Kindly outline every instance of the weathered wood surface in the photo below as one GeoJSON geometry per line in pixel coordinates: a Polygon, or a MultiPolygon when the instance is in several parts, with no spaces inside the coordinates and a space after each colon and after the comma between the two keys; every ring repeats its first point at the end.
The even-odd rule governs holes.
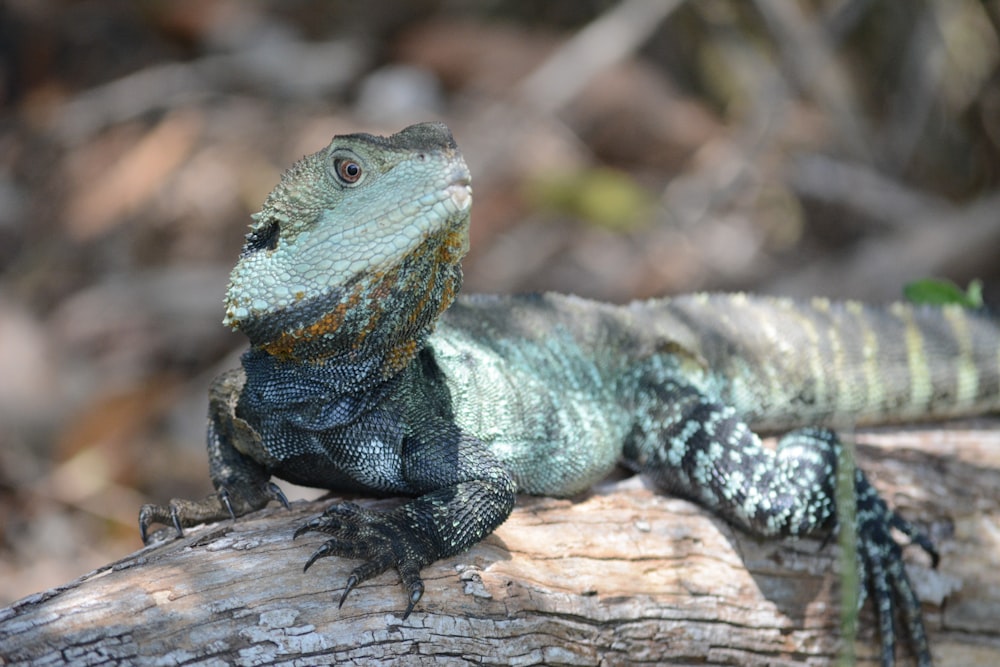
{"type": "MultiPolygon", "coordinates": [[[[284,664],[448,664],[578,665],[657,664],[824,665],[835,661],[839,645],[836,549],[811,540],[766,544],[739,533],[687,502],[660,496],[633,479],[608,485],[576,501],[522,498],[509,522],[473,550],[425,569],[426,595],[410,618],[402,621],[403,591],[392,573],[358,586],[341,610],[337,603],[352,562],[325,558],[303,575],[302,564],[323,538],[311,534],[292,542],[291,530],[326,503],[296,504],[290,512],[276,507],[237,521],[190,530],[184,538],[154,545],[64,586],[29,597],[0,612],[0,664],[157,664],[161,665],[284,664]]],[[[894,505],[931,530],[944,559],[936,572],[917,548],[906,549],[911,573],[922,599],[938,665],[1000,665],[1000,419],[944,429],[863,436],[877,446],[860,446],[859,461],[894,505]]],[[[876,644],[870,608],[865,610],[857,650],[860,664],[873,664],[876,644]]]]}

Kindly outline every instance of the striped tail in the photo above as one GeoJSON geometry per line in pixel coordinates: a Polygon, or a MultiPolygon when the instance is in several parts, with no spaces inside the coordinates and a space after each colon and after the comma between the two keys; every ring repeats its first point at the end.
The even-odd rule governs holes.
{"type": "Polygon", "coordinates": [[[807,425],[873,424],[967,416],[1000,410],[1000,320],[985,313],[954,306],[930,307],[895,303],[885,307],[820,299],[804,302],[739,295],[696,295],[646,304],[655,311],[654,328],[667,337],[682,331],[680,344],[694,352],[709,369],[709,382],[759,430],[781,430],[807,425]]]}

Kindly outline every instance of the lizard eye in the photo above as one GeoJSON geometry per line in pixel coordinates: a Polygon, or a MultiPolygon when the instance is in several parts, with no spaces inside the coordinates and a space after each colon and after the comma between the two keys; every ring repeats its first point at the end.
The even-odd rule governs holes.
{"type": "Polygon", "coordinates": [[[352,185],[358,182],[361,178],[363,174],[363,170],[360,164],[354,160],[345,158],[343,159],[338,159],[334,161],[334,169],[337,176],[344,184],[352,185]]]}

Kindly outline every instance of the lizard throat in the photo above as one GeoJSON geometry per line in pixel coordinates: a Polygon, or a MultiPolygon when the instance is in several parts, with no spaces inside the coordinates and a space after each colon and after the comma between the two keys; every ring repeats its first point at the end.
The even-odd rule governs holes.
{"type": "Polygon", "coordinates": [[[361,274],[354,280],[330,294],[304,299],[285,309],[239,322],[238,327],[248,335],[254,347],[280,360],[325,363],[343,360],[371,359],[376,361],[383,378],[391,377],[406,367],[419,351],[441,313],[452,303],[460,288],[462,277],[460,261],[467,249],[467,229],[464,225],[449,229],[427,239],[388,270],[361,274]]]}

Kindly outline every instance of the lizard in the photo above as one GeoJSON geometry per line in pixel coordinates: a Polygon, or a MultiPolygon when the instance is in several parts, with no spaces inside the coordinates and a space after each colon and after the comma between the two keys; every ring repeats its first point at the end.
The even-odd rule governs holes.
{"type": "MultiPolygon", "coordinates": [[[[439,559],[462,552],[495,530],[511,514],[517,493],[567,497],[586,490],[620,464],[649,478],[664,491],[693,500],[752,535],[766,538],[828,536],[838,528],[835,489],[843,447],[834,427],[975,415],[1000,409],[1000,322],[994,315],[955,307],[873,306],[851,301],[799,301],[742,294],[697,294],[614,305],[553,293],[516,296],[461,295],[462,260],[468,249],[472,193],[470,172],[447,126],[424,122],[387,136],[344,134],[288,169],[254,218],[228,285],[224,323],[250,339],[239,368],[223,373],[210,388],[207,439],[210,475],[216,491],[203,499],[143,505],[139,517],[141,538],[148,543],[152,523],[172,525],[180,537],[184,527],[245,515],[274,501],[289,504],[271,477],[324,489],[409,498],[388,512],[337,502],[293,533],[321,532],[325,540],[305,562],[305,570],[325,556],[360,559],[348,578],[339,603],[361,582],[395,568],[406,593],[405,620],[425,594],[420,569],[439,559]],[[761,433],[784,433],[775,449],[762,445],[761,433]]],[[[894,528],[937,560],[939,554],[926,534],[887,506],[861,470],[853,469],[853,499],[861,598],[874,599],[882,665],[894,665],[897,646],[906,642],[918,665],[932,664],[927,634],[894,528]]]]}

